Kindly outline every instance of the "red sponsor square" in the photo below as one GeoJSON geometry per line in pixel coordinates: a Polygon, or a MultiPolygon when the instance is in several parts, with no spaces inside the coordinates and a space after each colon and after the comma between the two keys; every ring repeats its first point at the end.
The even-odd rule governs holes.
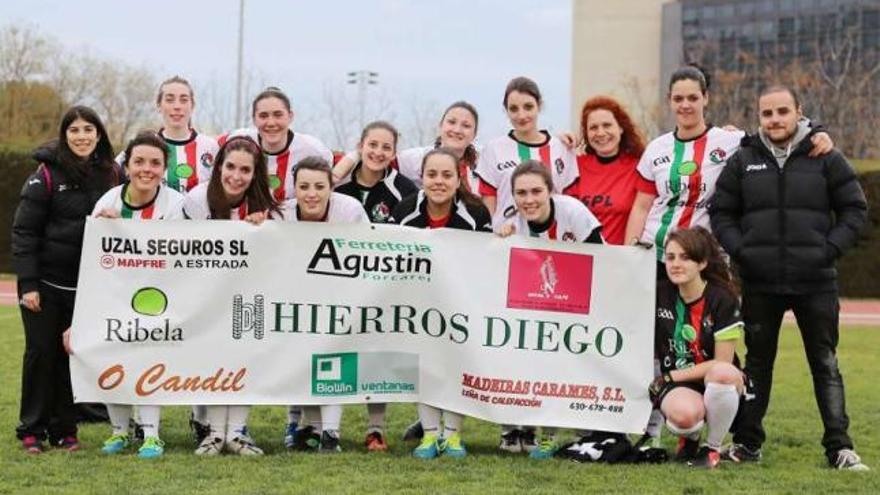
{"type": "Polygon", "coordinates": [[[592,284],[593,256],[572,253],[520,248],[511,248],[509,266],[507,307],[511,308],[585,314],[589,314],[592,284]]]}

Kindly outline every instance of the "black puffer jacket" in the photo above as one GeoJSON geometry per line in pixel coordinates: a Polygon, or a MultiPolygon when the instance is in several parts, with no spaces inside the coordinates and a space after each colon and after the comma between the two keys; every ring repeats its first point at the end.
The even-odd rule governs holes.
{"type": "Polygon", "coordinates": [[[73,180],[58,161],[56,145],[47,145],[36,150],[32,157],[41,164],[26,181],[22,189],[21,198],[13,220],[12,244],[13,265],[18,277],[19,290],[23,293],[37,290],[40,280],[66,287],[76,287],[83,239],[85,221],[99,198],[119,181],[120,173],[117,167],[110,174],[90,173],[79,183],[73,180]]]}
{"type": "Polygon", "coordinates": [[[854,244],[867,218],[867,203],[854,171],[842,154],[836,150],[814,159],[808,156],[812,143],[806,138],[793,150],[782,168],[758,136],[745,136],[739,150],[728,161],[716,184],[716,191],[709,206],[712,229],[721,244],[738,265],[744,284],[754,291],[778,294],[801,294],[837,290],[835,260],[854,244]]]}

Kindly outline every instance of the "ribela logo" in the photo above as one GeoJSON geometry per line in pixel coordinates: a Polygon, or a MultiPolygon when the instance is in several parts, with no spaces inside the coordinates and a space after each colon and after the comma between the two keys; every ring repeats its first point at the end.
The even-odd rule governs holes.
{"type": "Polygon", "coordinates": [[[161,290],[154,287],[144,287],[134,292],[130,304],[133,311],[142,316],[137,316],[132,319],[125,320],[117,318],[105,318],[106,328],[105,340],[129,343],[152,342],[170,342],[183,341],[183,329],[172,325],[168,318],[161,319],[156,318],[164,314],[168,306],[168,296],[161,290]]]}
{"type": "Polygon", "coordinates": [[[326,396],[356,395],[358,386],[358,353],[338,353],[336,354],[312,354],[312,395],[326,396]]]}

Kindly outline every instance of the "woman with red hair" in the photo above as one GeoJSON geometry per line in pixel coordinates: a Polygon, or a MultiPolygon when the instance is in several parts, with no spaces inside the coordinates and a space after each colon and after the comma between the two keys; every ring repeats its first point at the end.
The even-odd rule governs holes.
{"type": "Polygon", "coordinates": [[[580,139],[583,143],[582,153],[577,156],[579,181],[575,189],[577,198],[581,200],[601,222],[603,236],[608,244],[624,245],[626,223],[635,199],[637,178],[636,166],[645,146],[643,137],[624,108],[613,98],[606,96],[597,96],[587,100],[582,108],[580,126],[580,139]]]}

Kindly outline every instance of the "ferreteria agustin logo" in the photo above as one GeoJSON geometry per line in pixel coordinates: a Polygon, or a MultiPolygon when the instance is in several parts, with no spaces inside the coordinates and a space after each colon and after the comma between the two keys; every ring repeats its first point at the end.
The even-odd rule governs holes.
{"type": "Polygon", "coordinates": [[[154,287],[145,287],[135,291],[131,299],[130,305],[133,311],[139,315],[129,319],[105,318],[106,328],[105,341],[115,341],[129,343],[154,342],[174,342],[183,340],[183,329],[172,325],[168,318],[160,318],[168,308],[168,297],[161,289],[154,287]]]}
{"type": "Polygon", "coordinates": [[[310,274],[351,278],[380,282],[401,282],[405,281],[430,282],[433,266],[432,251],[430,246],[424,244],[389,241],[369,241],[340,238],[323,238],[317,247],[310,261],[306,271],[310,274]]]}
{"type": "Polygon", "coordinates": [[[592,284],[593,257],[588,255],[521,248],[511,248],[509,266],[508,293],[507,307],[511,308],[589,314],[592,284]]]}
{"type": "Polygon", "coordinates": [[[312,395],[323,396],[353,395],[357,393],[358,381],[358,353],[339,353],[337,354],[316,354],[312,356],[312,395]]]}
{"type": "Polygon", "coordinates": [[[253,303],[245,303],[241,294],[233,296],[232,325],[232,335],[234,339],[241,339],[244,332],[253,332],[254,338],[260,341],[264,336],[264,295],[255,295],[253,303]]]}

